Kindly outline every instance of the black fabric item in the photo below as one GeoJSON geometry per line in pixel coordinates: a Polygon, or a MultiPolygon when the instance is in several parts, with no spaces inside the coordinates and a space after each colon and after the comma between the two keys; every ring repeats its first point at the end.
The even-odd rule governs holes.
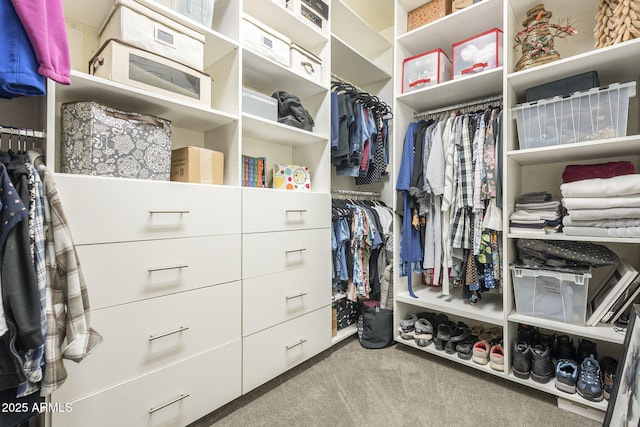
{"type": "Polygon", "coordinates": [[[278,102],[278,122],[309,131],[312,131],[315,124],[313,119],[307,110],[303,106],[299,97],[284,91],[275,91],[272,95],[278,102]]]}
{"type": "Polygon", "coordinates": [[[542,266],[569,267],[589,266],[594,267],[616,264],[619,262],[619,258],[615,253],[605,246],[588,242],[566,241],[559,241],[528,239],[518,239],[516,243],[520,259],[524,261],[527,265],[542,266]]]}
{"type": "Polygon", "coordinates": [[[0,391],[0,402],[6,405],[7,409],[0,412],[0,426],[5,427],[14,427],[26,422],[39,415],[39,411],[40,403],[45,401],[38,391],[21,398],[16,397],[17,390],[13,388],[0,391]]]}
{"type": "Polygon", "coordinates": [[[381,309],[378,302],[377,306],[372,306],[366,303],[362,304],[362,313],[359,320],[362,326],[358,328],[360,342],[362,347],[370,349],[380,349],[394,344],[393,323],[393,310],[387,309],[381,309]]]}

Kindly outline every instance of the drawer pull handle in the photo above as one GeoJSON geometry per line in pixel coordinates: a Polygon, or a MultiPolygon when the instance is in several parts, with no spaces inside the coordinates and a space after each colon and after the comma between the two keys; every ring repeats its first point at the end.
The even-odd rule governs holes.
{"type": "Polygon", "coordinates": [[[301,293],[296,295],[290,296],[286,296],[286,299],[287,301],[293,299],[302,297],[307,295],[306,291],[301,293]]]}
{"type": "Polygon", "coordinates": [[[157,407],[153,407],[149,409],[149,414],[153,414],[153,413],[166,407],[176,403],[190,396],[189,394],[181,394],[180,396],[172,400],[157,407]]]}
{"type": "Polygon", "coordinates": [[[189,327],[181,326],[178,329],[160,334],[158,335],[150,335],[148,339],[150,341],[152,341],[161,338],[178,333],[185,331],[189,329],[189,327]]]}
{"type": "Polygon", "coordinates": [[[149,214],[186,214],[191,212],[188,210],[148,210],[149,214]]]}
{"type": "Polygon", "coordinates": [[[286,214],[291,213],[305,213],[308,211],[305,209],[289,209],[285,210],[285,212],[286,214]]]}
{"type": "Polygon", "coordinates": [[[299,248],[301,249],[285,250],[285,254],[287,254],[287,255],[291,253],[299,252],[303,252],[307,250],[306,248],[299,248]]]}
{"type": "Polygon", "coordinates": [[[189,265],[180,264],[179,265],[162,267],[152,267],[148,268],[148,272],[152,272],[165,270],[178,269],[187,268],[188,266],[189,265]]]}
{"type": "Polygon", "coordinates": [[[306,339],[302,339],[297,343],[295,344],[290,346],[286,346],[286,350],[289,350],[301,345],[307,341],[306,339]]]}

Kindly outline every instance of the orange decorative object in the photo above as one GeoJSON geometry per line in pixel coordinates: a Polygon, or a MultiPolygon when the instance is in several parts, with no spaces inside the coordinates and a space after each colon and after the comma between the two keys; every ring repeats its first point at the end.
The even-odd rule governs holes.
{"type": "Polygon", "coordinates": [[[416,8],[409,12],[407,18],[407,31],[411,31],[445,16],[452,13],[452,0],[433,0],[416,8]]]}

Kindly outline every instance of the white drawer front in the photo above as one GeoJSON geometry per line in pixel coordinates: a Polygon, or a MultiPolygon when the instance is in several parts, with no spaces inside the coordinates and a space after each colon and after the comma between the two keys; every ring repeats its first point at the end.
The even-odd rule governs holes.
{"type": "Polygon", "coordinates": [[[91,308],[95,309],[215,284],[239,280],[241,276],[241,236],[237,234],[230,235],[129,242],[104,244],[80,245],[76,247],[87,283],[91,304],[91,308]]]}
{"type": "Polygon", "coordinates": [[[244,234],[242,238],[243,260],[243,279],[304,267],[319,263],[325,265],[331,258],[331,242],[330,229],[320,229],[266,233],[244,234]]]}
{"type": "Polygon", "coordinates": [[[75,243],[79,244],[113,242],[162,238],[197,236],[240,233],[241,191],[237,188],[187,183],[168,182],[62,174],[56,174],[55,179],[75,243]]]}
{"type": "Polygon", "coordinates": [[[328,306],[318,310],[260,332],[243,339],[243,394],[286,371],[329,347],[331,342],[331,307],[328,306]]]}
{"type": "Polygon", "coordinates": [[[315,228],[331,227],[331,200],[329,194],[311,193],[257,189],[243,189],[243,233],[270,231],[293,230],[315,228]]]}
{"type": "Polygon", "coordinates": [[[119,306],[91,311],[92,324],[105,340],[91,355],[78,364],[66,363],[69,374],[67,381],[57,393],[60,400],[71,401],[187,358],[215,347],[222,346],[241,337],[241,285],[239,281],[119,306]]]}
{"type": "MultiPolygon", "coordinates": [[[[53,412],[52,427],[88,427],[141,426],[152,427],[185,426],[241,395],[241,341],[239,340],[219,348],[180,362],[105,391],[74,402],[62,399],[55,392],[52,402],[71,403],[71,412],[53,412]]],[[[112,372],[117,371],[118,367],[112,365],[107,369],[112,372]]],[[[83,381],[91,381],[92,376],[87,376],[83,381]]]]}
{"type": "Polygon", "coordinates": [[[318,263],[309,267],[243,280],[243,337],[259,331],[330,304],[331,300],[331,270],[330,263],[318,263]]]}

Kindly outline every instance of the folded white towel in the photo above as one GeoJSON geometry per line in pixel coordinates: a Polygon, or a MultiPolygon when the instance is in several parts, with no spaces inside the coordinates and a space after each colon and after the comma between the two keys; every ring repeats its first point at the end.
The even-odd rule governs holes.
{"type": "Polygon", "coordinates": [[[590,220],[574,220],[569,216],[563,216],[563,225],[566,227],[589,227],[610,228],[633,227],[640,227],[640,219],[612,219],[590,220]]]}
{"type": "Polygon", "coordinates": [[[606,208],[629,207],[640,207],[640,195],[634,194],[635,195],[622,196],[600,197],[566,197],[561,200],[566,209],[597,209],[606,208]]]}
{"type": "Polygon", "coordinates": [[[608,178],[598,178],[583,180],[562,184],[560,188],[563,197],[591,197],[614,196],[640,194],[640,174],[630,174],[608,178]]]}
{"type": "Polygon", "coordinates": [[[595,227],[564,227],[563,231],[566,236],[580,236],[603,237],[628,237],[635,238],[640,237],[640,227],[605,228],[595,227]]]}
{"type": "Polygon", "coordinates": [[[598,220],[613,219],[630,218],[635,219],[640,218],[640,208],[618,208],[596,209],[582,209],[568,210],[568,213],[572,220],[598,220]]]}

